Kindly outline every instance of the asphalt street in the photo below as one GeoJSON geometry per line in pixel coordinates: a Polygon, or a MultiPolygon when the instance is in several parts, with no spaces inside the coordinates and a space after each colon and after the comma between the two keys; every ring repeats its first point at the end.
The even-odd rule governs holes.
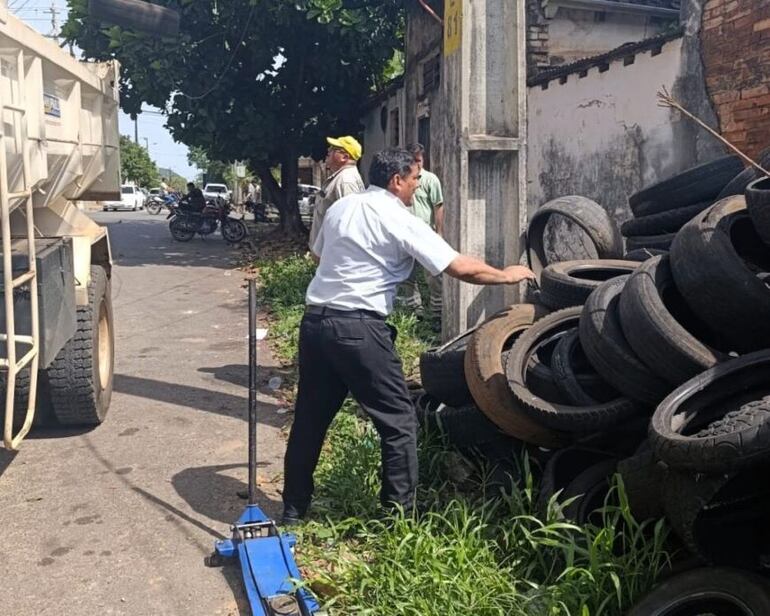
{"type": "MultiPolygon", "coordinates": [[[[37,430],[14,456],[0,447],[0,614],[77,616],[106,615],[248,615],[237,566],[211,570],[202,564],[215,539],[224,538],[245,505],[235,492],[246,488],[247,426],[247,296],[242,273],[235,269],[240,252],[226,245],[218,235],[181,244],[171,239],[164,216],[153,217],[143,212],[97,213],[93,217],[110,228],[114,262],[112,285],[115,321],[116,361],[112,405],[104,424],[93,430],[37,430]]],[[[259,347],[260,364],[268,366],[260,373],[259,446],[260,506],[278,516],[285,409],[266,382],[282,372],[272,365],[263,342],[259,347]]]]}

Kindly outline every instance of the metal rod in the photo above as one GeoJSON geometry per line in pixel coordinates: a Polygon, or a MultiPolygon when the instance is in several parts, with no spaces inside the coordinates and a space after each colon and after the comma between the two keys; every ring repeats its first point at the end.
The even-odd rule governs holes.
{"type": "Polygon", "coordinates": [[[256,282],[252,278],[249,282],[248,306],[249,312],[248,322],[249,326],[249,413],[248,429],[249,431],[248,444],[248,505],[256,505],[257,438],[257,385],[256,381],[257,361],[257,351],[256,328],[257,324],[256,309],[256,282]]]}

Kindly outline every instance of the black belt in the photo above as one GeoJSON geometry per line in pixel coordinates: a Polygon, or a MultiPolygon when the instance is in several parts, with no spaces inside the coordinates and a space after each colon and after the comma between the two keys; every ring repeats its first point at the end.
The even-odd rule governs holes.
{"type": "Polygon", "coordinates": [[[384,316],[374,311],[358,309],[350,310],[346,310],[336,309],[324,306],[307,305],[305,309],[305,314],[312,315],[328,316],[354,318],[368,318],[380,320],[385,320],[384,316]]]}

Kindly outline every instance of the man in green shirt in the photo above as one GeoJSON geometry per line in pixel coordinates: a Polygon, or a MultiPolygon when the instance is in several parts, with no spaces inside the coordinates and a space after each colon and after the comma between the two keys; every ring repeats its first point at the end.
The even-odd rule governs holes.
{"type": "MultiPolygon", "coordinates": [[[[413,155],[420,171],[420,185],[412,198],[411,209],[412,213],[427,224],[442,237],[444,237],[444,216],[443,197],[441,183],[437,176],[424,168],[424,146],[416,142],[406,148],[413,155]]],[[[413,310],[422,311],[422,301],[418,283],[420,266],[415,262],[415,267],[409,279],[401,285],[399,293],[402,305],[413,310]]],[[[429,287],[430,303],[430,314],[434,321],[434,329],[440,331],[442,307],[442,288],[441,275],[433,277],[426,270],[424,274],[429,287]]]]}

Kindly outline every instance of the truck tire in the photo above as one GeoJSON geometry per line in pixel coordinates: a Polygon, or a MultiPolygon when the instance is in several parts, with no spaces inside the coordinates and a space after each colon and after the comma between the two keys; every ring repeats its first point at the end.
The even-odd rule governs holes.
{"type": "Polygon", "coordinates": [[[555,199],[541,206],[532,217],[527,231],[526,242],[529,263],[534,272],[539,275],[543,268],[548,264],[544,241],[544,231],[549,220],[553,215],[561,216],[574,223],[585,231],[595,246],[598,259],[617,259],[622,253],[622,238],[614,221],[600,205],[587,198],[573,195],[555,199]]]}
{"type": "Polygon", "coordinates": [[[525,442],[551,448],[559,446],[569,439],[564,434],[551,430],[532,420],[524,413],[508,388],[502,356],[513,340],[540,317],[549,312],[544,307],[531,304],[522,304],[512,306],[492,316],[475,330],[465,355],[464,368],[468,386],[479,409],[506,434],[517,438],[525,442]]]}
{"type": "Polygon", "coordinates": [[[630,277],[621,295],[619,305],[621,327],[626,338],[636,354],[653,372],[676,387],[727,357],[701,341],[709,339],[709,332],[687,305],[675,287],[668,256],[658,256],[643,263],[630,277]]]}
{"type": "MultiPolygon", "coordinates": [[[[760,177],[760,172],[754,167],[750,165],[737,175],[725,186],[715,200],[718,201],[729,196],[739,195],[743,195],[748,185],[760,177]]],[[[767,169],[770,165],[770,148],[765,148],[759,155],[757,161],[763,168],[767,169]]]]}
{"type": "Polygon", "coordinates": [[[743,353],[770,347],[770,288],[759,273],[770,271],[770,251],[757,234],[747,212],[744,196],[726,198],[697,216],[681,229],[671,247],[671,267],[676,285],[692,310],[719,338],[719,348],[725,352],[736,351],[743,353]]]}
{"type": "Polygon", "coordinates": [[[104,268],[100,266],[92,266],[88,290],[88,305],[77,307],[77,328],[75,336],[67,342],[47,370],[53,412],[58,421],[65,425],[97,425],[103,422],[109,408],[113,385],[114,345],[113,317],[110,282],[104,268]]]}
{"type": "Polygon", "coordinates": [[[715,198],[732,179],[743,170],[743,163],[738,156],[728,155],[707,163],[699,165],[667,179],[652,185],[632,195],[629,199],[630,208],[636,217],[646,216],[715,198]]]}
{"type": "Polygon", "coordinates": [[[689,614],[724,616],[762,616],[770,613],[770,583],[767,579],[750,572],[729,568],[698,568],[679,574],[664,581],[651,591],[629,612],[628,616],[673,616],[689,614]]]}
{"type": "Polygon", "coordinates": [[[620,397],[604,402],[597,402],[591,405],[576,406],[545,399],[535,394],[527,381],[527,367],[530,358],[542,341],[560,331],[568,331],[577,326],[582,310],[579,306],[555,312],[538,321],[520,336],[513,346],[506,367],[506,371],[509,387],[524,412],[537,422],[556,430],[577,433],[586,433],[616,425],[637,412],[637,406],[629,399],[620,397]]]}
{"type": "Polygon", "coordinates": [[[541,274],[540,301],[553,310],[557,310],[574,306],[582,306],[590,293],[604,281],[620,275],[629,274],[637,268],[639,262],[608,259],[583,260],[554,263],[547,266],[541,274]]]}
{"type": "Polygon", "coordinates": [[[639,358],[630,346],[623,333],[620,323],[618,304],[621,292],[629,276],[625,276],[612,279],[604,283],[593,292],[584,305],[579,324],[580,343],[589,361],[601,376],[620,393],[653,409],[671,390],[671,386],[651,371],[639,358]]]}
{"type": "Polygon", "coordinates": [[[712,205],[714,201],[708,200],[697,204],[646,216],[634,218],[625,222],[621,226],[621,232],[624,237],[655,235],[672,233],[677,231],[696,215],[712,205]]]}

